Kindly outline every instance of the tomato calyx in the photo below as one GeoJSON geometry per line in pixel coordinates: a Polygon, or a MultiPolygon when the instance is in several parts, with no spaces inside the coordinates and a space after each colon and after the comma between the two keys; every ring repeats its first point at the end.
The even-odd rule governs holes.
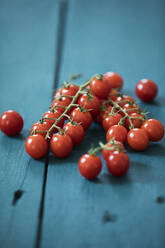
{"type": "Polygon", "coordinates": [[[102,80],[103,76],[102,74],[96,74],[95,77],[96,79],[101,80],[102,80]]]}
{"type": "Polygon", "coordinates": [[[104,144],[101,142],[99,142],[99,144],[102,150],[103,149],[111,151],[117,151],[126,153],[126,150],[124,149],[120,146],[121,142],[117,141],[113,138],[112,139],[107,142],[109,143],[104,144]],[[113,145],[110,147],[107,145],[109,144],[113,145]]]}

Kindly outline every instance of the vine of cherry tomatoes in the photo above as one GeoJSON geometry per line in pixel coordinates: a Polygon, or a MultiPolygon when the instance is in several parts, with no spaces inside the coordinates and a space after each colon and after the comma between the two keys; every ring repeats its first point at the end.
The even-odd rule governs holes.
{"type": "MultiPolygon", "coordinates": [[[[146,149],[150,141],[155,142],[161,140],[164,135],[164,127],[158,120],[154,119],[147,120],[146,113],[143,112],[134,99],[130,96],[122,94],[120,91],[123,85],[123,79],[119,74],[112,72],[108,72],[103,75],[97,74],[82,85],[78,86],[70,82],[63,85],[61,89],[57,90],[54,95],[51,108],[44,113],[40,121],[33,124],[31,129],[30,134],[25,143],[25,148],[28,154],[35,159],[39,159],[46,155],[49,146],[52,153],[59,158],[63,158],[67,156],[71,153],[73,147],[78,145],[84,140],[85,132],[91,125],[93,120],[103,127],[106,133],[107,144],[99,143],[98,147],[92,149],[81,157],[78,163],[78,168],[82,176],[90,180],[96,178],[102,170],[102,162],[96,153],[101,150],[103,157],[106,162],[107,170],[114,176],[123,176],[128,170],[130,165],[130,161],[123,145],[127,142],[130,147],[137,151],[142,151],[146,149]]],[[[23,119],[16,111],[7,111],[2,114],[0,118],[0,127],[3,132],[8,135],[14,135],[21,131],[23,124],[23,119]]],[[[151,101],[157,95],[157,86],[152,80],[144,79],[139,81],[136,87],[136,93],[143,101],[151,101]]]]}

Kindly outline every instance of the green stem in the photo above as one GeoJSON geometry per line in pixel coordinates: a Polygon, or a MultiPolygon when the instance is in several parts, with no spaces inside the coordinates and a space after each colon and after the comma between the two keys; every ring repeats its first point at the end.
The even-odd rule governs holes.
{"type": "Polygon", "coordinates": [[[58,123],[68,112],[72,107],[76,105],[76,106],[78,105],[74,103],[76,102],[78,98],[81,93],[81,91],[87,87],[90,83],[93,78],[92,76],[92,78],[79,87],[79,89],[75,95],[72,99],[71,103],[66,107],[65,106],[65,111],[57,118],[55,122],[50,128],[47,132],[46,137],[46,138],[50,138],[50,136],[49,136],[51,132],[58,123]]]}

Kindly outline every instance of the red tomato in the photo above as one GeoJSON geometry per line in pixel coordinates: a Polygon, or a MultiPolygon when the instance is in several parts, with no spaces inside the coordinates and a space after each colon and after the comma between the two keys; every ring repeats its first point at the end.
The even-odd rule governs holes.
{"type": "Polygon", "coordinates": [[[32,135],[34,134],[43,135],[41,136],[45,137],[47,133],[48,132],[45,132],[49,130],[51,126],[50,123],[44,122],[43,123],[37,122],[36,124],[35,122],[31,128],[30,134],[32,135]]]}
{"type": "Polygon", "coordinates": [[[126,110],[128,114],[137,113],[142,110],[140,108],[138,105],[131,106],[129,103],[127,103],[123,106],[123,110],[124,108],[126,110]]]}
{"type": "MultiPolygon", "coordinates": [[[[44,118],[49,118],[58,119],[61,115],[62,113],[60,111],[56,110],[53,112],[49,111],[45,112],[43,116],[41,117],[44,118]]],[[[50,124],[51,127],[54,123],[55,121],[56,120],[46,119],[45,119],[45,122],[50,124]]],[[[65,119],[63,118],[58,122],[57,126],[62,127],[63,127],[63,126],[65,119]]]]}
{"type": "Polygon", "coordinates": [[[127,103],[129,104],[129,102],[131,103],[134,103],[135,101],[131,96],[123,95],[123,97],[119,96],[116,98],[115,102],[117,102],[119,106],[120,105],[122,107],[127,103]],[[128,102],[127,102],[125,101],[130,101],[128,102]]]}
{"type": "Polygon", "coordinates": [[[85,94],[81,96],[80,97],[78,100],[78,105],[79,103],[80,107],[84,107],[84,109],[88,110],[88,109],[92,110],[90,112],[93,117],[95,117],[99,112],[100,103],[99,98],[93,95],[90,100],[87,94],[85,94]]]}
{"type": "Polygon", "coordinates": [[[84,138],[84,133],[85,135],[84,128],[79,124],[74,125],[70,122],[69,122],[64,125],[63,130],[66,134],[70,136],[71,139],[74,146],[75,146],[81,143],[84,138]]]}
{"type": "Polygon", "coordinates": [[[122,115],[118,113],[113,114],[115,115],[111,115],[104,117],[102,124],[105,131],[106,131],[111,127],[114,125],[117,125],[122,117],[122,115]]]}
{"type": "Polygon", "coordinates": [[[0,117],[0,128],[3,133],[9,136],[13,136],[16,135],[22,130],[23,126],[23,120],[20,114],[13,110],[7,110],[9,111],[5,111],[0,117]]]}
{"type": "Polygon", "coordinates": [[[108,143],[110,141],[108,140],[115,139],[117,141],[121,141],[119,142],[124,143],[127,141],[127,130],[124,126],[118,125],[113,125],[115,126],[110,127],[107,132],[106,137],[108,143]]]}
{"type": "Polygon", "coordinates": [[[102,163],[101,159],[97,156],[96,155],[84,154],[80,159],[78,163],[78,167],[81,175],[86,178],[90,180],[94,179],[98,176],[101,171],[102,167],[102,163]]]}
{"type": "Polygon", "coordinates": [[[79,89],[80,88],[76,85],[71,84],[67,86],[63,86],[60,91],[61,93],[61,95],[65,95],[74,96],[76,94],[79,89]]]}
{"type": "Polygon", "coordinates": [[[71,103],[71,99],[67,97],[63,97],[59,100],[58,101],[55,97],[52,103],[51,107],[55,107],[55,110],[61,111],[63,113],[68,105],[71,103]],[[58,107],[58,106],[62,106],[63,107],[58,107]]]}
{"type": "Polygon", "coordinates": [[[148,120],[143,124],[141,128],[147,132],[148,136],[150,141],[158,141],[162,139],[164,135],[164,128],[162,124],[162,123],[155,119],[150,119],[148,120]]]}
{"type": "Polygon", "coordinates": [[[136,86],[136,94],[142,101],[149,102],[153,100],[156,96],[158,91],[158,87],[157,87],[156,83],[149,79],[143,79],[139,81],[136,86]]]}
{"type": "Polygon", "coordinates": [[[112,89],[109,94],[109,99],[113,101],[115,101],[119,96],[119,91],[116,89],[112,89]]]}
{"type": "Polygon", "coordinates": [[[104,149],[102,150],[102,154],[104,159],[107,160],[107,159],[113,152],[114,151],[119,149],[124,150],[125,148],[123,144],[124,143],[118,142],[116,145],[109,143],[106,144],[106,146],[109,146],[107,147],[113,150],[104,149]]]}
{"type": "Polygon", "coordinates": [[[63,158],[67,156],[71,153],[72,149],[72,141],[69,135],[65,134],[61,134],[57,133],[58,134],[54,134],[50,141],[50,148],[52,152],[55,156],[59,158],[63,158]]]}
{"type": "Polygon", "coordinates": [[[106,78],[106,81],[107,79],[111,88],[115,88],[116,90],[116,88],[121,89],[123,85],[123,81],[122,77],[118,74],[114,72],[108,72],[104,74],[104,78],[106,78]]]}
{"type": "MultiPolygon", "coordinates": [[[[102,124],[104,117],[106,117],[110,114],[108,113],[111,113],[112,106],[108,106],[106,110],[104,111],[100,111],[97,116],[96,119],[96,121],[100,124],[102,124]]],[[[114,112],[116,111],[115,109],[114,112]]]]}
{"type": "MultiPolygon", "coordinates": [[[[133,113],[128,115],[132,118],[131,119],[132,123],[135,129],[136,128],[140,128],[143,123],[143,120],[137,118],[139,117],[144,118],[144,116],[137,113],[133,113]]],[[[127,130],[131,129],[130,128],[130,122],[128,118],[126,118],[125,127],[126,125],[127,130]]]]}
{"type": "Polygon", "coordinates": [[[100,75],[100,79],[96,78],[98,77],[93,78],[93,79],[90,84],[90,89],[92,90],[93,94],[102,99],[106,98],[108,95],[111,89],[111,88],[108,82],[106,81],[108,80],[103,79],[105,78],[100,75]]]}
{"type": "Polygon", "coordinates": [[[107,168],[110,173],[114,176],[123,176],[128,170],[130,163],[128,155],[125,153],[117,151],[114,151],[114,152],[110,154],[110,155],[106,160],[107,168]]]}
{"type": "Polygon", "coordinates": [[[127,139],[129,146],[133,149],[137,151],[141,151],[145,150],[148,146],[149,142],[148,136],[146,131],[142,129],[136,128],[133,129],[128,132],[127,139]]]}
{"type": "Polygon", "coordinates": [[[26,152],[33,158],[38,159],[44,157],[46,155],[48,148],[48,144],[44,137],[40,135],[36,134],[38,135],[34,135],[30,136],[26,139],[25,146],[26,152]]]}
{"type": "Polygon", "coordinates": [[[82,111],[78,108],[74,109],[71,113],[71,115],[70,115],[73,121],[77,121],[77,123],[81,123],[82,127],[83,125],[84,130],[87,130],[90,126],[92,123],[92,118],[91,114],[87,111],[88,112],[80,112],[82,111]]]}

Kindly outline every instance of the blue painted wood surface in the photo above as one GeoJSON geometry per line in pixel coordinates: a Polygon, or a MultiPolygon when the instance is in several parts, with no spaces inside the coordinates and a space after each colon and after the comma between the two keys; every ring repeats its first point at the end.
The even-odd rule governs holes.
{"type": "MultiPolygon", "coordinates": [[[[77,162],[80,156],[87,151],[92,143],[96,145],[99,140],[105,141],[105,133],[98,125],[94,125],[87,131],[85,139],[81,145],[75,148],[68,158],[62,160],[56,159],[50,152],[44,206],[43,228],[41,240],[41,248],[65,247],[78,248],[106,248],[110,247],[119,248],[145,247],[158,248],[163,248],[165,244],[164,232],[165,228],[165,204],[158,204],[156,200],[158,196],[165,196],[165,171],[164,167],[165,145],[164,140],[157,144],[151,144],[147,151],[140,153],[133,152],[128,148],[131,163],[131,167],[127,176],[120,179],[113,178],[107,172],[105,165],[102,174],[93,182],[87,181],[80,176],[77,167],[77,162]]],[[[60,58],[55,58],[55,47],[57,43],[56,33],[59,17],[59,1],[31,1],[27,5],[27,1],[8,1],[1,3],[0,9],[2,22],[0,32],[1,36],[0,43],[1,54],[0,63],[0,84],[1,88],[0,97],[0,112],[10,108],[15,108],[24,116],[25,126],[21,136],[10,139],[1,134],[0,139],[0,210],[0,247],[34,247],[36,234],[44,170],[44,160],[40,161],[29,159],[24,150],[24,140],[28,130],[33,122],[39,119],[50,103],[53,85],[54,69],[60,58]],[[25,175],[25,181],[22,188],[25,192],[15,207],[11,206],[13,192],[19,188],[25,175]],[[26,170],[30,160],[29,168],[26,170]]],[[[165,124],[164,108],[165,104],[164,91],[165,51],[164,47],[165,41],[164,27],[165,21],[165,4],[163,0],[156,1],[114,0],[106,1],[70,0],[66,10],[67,22],[64,38],[64,46],[61,66],[58,70],[60,77],[59,86],[72,73],[83,73],[83,80],[98,72],[103,73],[110,70],[119,72],[124,78],[124,91],[134,96],[134,89],[137,81],[144,77],[148,77],[156,81],[159,87],[159,95],[153,104],[139,104],[143,107],[146,106],[151,115],[165,124]]]]}

